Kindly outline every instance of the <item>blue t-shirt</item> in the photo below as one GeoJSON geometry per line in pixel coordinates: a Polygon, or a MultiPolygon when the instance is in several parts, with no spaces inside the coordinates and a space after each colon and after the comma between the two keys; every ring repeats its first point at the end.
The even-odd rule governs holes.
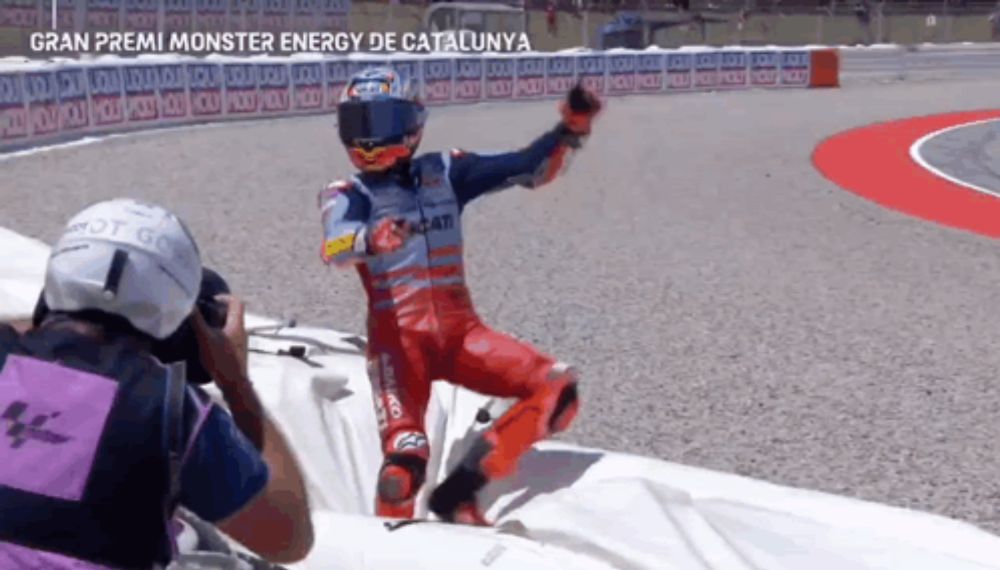
{"type": "MultiPolygon", "coordinates": [[[[251,502],[266,486],[269,479],[269,471],[260,453],[246,437],[240,432],[231,416],[217,405],[209,403],[206,416],[200,426],[195,425],[195,438],[188,451],[182,469],[180,503],[205,521],[217,522],[234,514],[251,502]]],[[[187,392],[188,398],[203,402],[207,401],[207,395],[189,386],[187,392]]],[[[202,404],[194,403],[197,408],[203,408],[202,404]]]]}

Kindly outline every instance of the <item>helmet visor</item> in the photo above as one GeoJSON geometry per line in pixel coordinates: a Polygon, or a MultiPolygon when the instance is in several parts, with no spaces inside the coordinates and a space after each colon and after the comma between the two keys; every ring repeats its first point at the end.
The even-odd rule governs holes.
{"type": "Polygon", "coordinates": [[[413,133],[421,127],[423,108],[419,104],[409,101],[387,99],[371,101],[343,101],[338,107],[338,125],[341,141],[349,146],[362,142],[369,142],[377,144],[393,143],[401,141],[405,136],[413,133]]]}

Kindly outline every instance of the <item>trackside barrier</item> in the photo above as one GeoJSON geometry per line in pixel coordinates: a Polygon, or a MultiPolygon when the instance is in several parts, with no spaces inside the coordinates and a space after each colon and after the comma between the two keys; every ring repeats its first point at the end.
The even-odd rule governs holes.
{"type": "Polygon", "coordinates": [[[689,48],[676,50],[614,50],[603,52],[581,50],[547,53],[465,55],[456,53],[334,56],[307,54],[284,57],[189,57],[159,54],[125,60],[111,55],[87,61],[70,60],[42,62],[0,60],[0,151],[15,150],[83,137],[159,127],[250,118],[287,116],[332,112],[349,75],[371,65],[387,65],[419,81],[427,105],[529,100],[560,97],[579,80],[604,96],[761,88],[836,87],[839,83],[839,53],[833,48],[720,48],[689,48]]]}

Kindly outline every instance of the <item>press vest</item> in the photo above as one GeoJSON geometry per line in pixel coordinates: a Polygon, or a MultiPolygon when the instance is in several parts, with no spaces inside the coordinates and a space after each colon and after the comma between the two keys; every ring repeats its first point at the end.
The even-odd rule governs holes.
{"type": "MultiPolygon", "coordinates": [[[[147,568],[168,562],[173,548],[165,520],[174,505],[166,505],[169,482],[165,423],[168,370],[151,357],[123,343],[98,343],[69,331],[35,331],[18,338],[11,329],[0,327],[0,560],[30,562],[32,568],[147,568]],[[70,566],[68,559],[84,561],[92,564],[70,566]]],[[[199,413],[189,398],[183,413],[188,434],[199,413]]]]}

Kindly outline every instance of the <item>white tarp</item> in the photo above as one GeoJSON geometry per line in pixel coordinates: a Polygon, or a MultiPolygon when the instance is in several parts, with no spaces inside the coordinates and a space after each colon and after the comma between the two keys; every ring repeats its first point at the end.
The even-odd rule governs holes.
{"type": "Polygon", "coordinates": [[[43,284],[43,277],[49,249],[44,243],[24,237],[0,226],[0,320],[5,320],[30,317],[43,284]]]}
{"type": "MultiPolygon", "coordinates": [[[[290,441],[306,473],[316,528],[316,547],[308,559],[294,567],[304,569],[427,570],[458,569],[703,570],[862,570],[900,568],[911,570],[967,570],[1000,569],[1000,538],[964,523],[924,513],[771,484],[742,477],[645,458],[550,442],[536,446],[514,479],[489,487],[483,498],[498,527],[486,530],[427,522],[396,526],[370,516],[376,472],[381,459],[360,340],[331,330],[288,328],[262,330],[251,340],[258,351],[251,355],[251,376],[265,404],[290,441]],[[307,360],[268,354],[295,344],[307,346],[307,360]]],[[[41,282],[47,247],[0,229],[0,315],[29,316],[41,282]]],[[[439,454],[432,459],[429,480],[440,481],[449,462],[459,456],[483,397],[438,384],[428,414],[428,435],[439,454]]],[[[251,324],[266,325],[268,321],[256,317],[251,324]]]]}

